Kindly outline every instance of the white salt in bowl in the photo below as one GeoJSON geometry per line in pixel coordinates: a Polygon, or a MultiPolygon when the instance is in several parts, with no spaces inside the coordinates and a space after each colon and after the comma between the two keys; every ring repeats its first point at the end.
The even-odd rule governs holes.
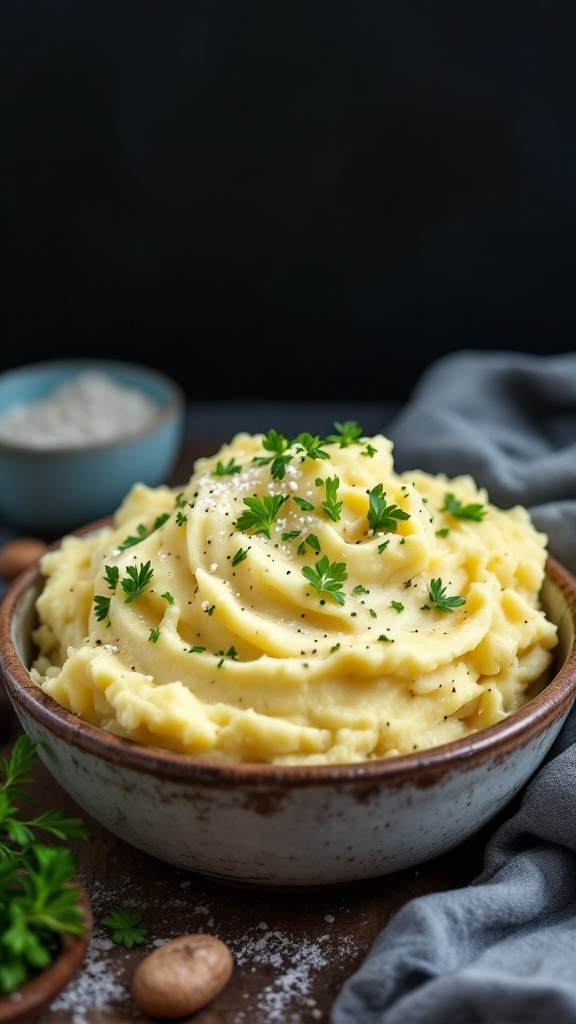
{"type": "Polygon", "coordinates": [[[145,366],[112,360],[77,359],[30,364],[0,373],[0,512],[15,528],[52,539],[87,522],[112,513],[133,484],[139,481],[152,487],[165,482],[176,463],[185,429],[185,396],[179,385],[165,374],[145,366]]]}
{"type": "Polygon", "coordinates": [[[463,739],[433,749],[379,761],[325,766],[289,766],[220,762],[164,751],[112,735],[63,709],[31,679],[28,668],[33,659],[32,632],[36,623],[35,602],[44,582],[37,564],[22,572],[11,585],[0,607],[0,674],[22,728],[39,744],[39,755],[49,771],[83,810],[121,839],[148,854],[221,883],[276,890],[305,890],[347,885],[405,869],[453,849],[488,823],[518,794],[548,753],[574,703],[576,688],[576,579],[549,557],[542,597],[547,614],[559,627],[553,675],[543,690],[507,719],[463,739]]]}

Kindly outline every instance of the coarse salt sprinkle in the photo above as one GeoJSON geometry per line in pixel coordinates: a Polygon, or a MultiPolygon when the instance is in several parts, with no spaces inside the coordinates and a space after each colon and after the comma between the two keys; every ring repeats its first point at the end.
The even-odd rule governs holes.
{"type": "Polygon", "coordinates": [[[44,398],[35,402],[15,404],[0,414],[0,441],[34,449],[79,448],[129,437],[152,425],[160,410],[158,404],[136,388],[121,384],[104,373],[93,371],[81,373],[74,379],[58,387],[44,398]]]}

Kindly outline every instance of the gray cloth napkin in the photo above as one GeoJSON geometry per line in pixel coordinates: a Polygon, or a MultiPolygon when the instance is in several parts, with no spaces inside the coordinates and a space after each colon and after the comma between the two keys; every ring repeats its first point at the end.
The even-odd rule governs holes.
{"type": "MultiPolygon", "coordinates": [[[[465,887],[415,898],[398,911],[379,935],[359,969],[345,983],[332,1009],[333,1024],[576,1024],[576,707],[545,761],[510,807],[510,815],[488,841],[481,875],[465,887]]],[[[530,508],[536,526],[548,534],[550,553],[576,573],[576,353],[548,356],[465,350],[439,360],[425,372],[406,406],[388,425],[385,433],[393,440],[396,469],[418,468],[451,476],[467,473],[488,490],[489,499],[504,508],[520,502],[530,508]]]]}

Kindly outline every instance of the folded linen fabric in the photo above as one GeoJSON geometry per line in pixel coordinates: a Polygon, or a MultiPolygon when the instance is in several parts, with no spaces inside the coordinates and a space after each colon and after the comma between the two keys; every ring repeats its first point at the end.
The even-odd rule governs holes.
{"type": "MultiPolygon", "coordinates": [[[[468,886],[414,898],[401,908],[380,933],[361,966],[345,983],[332,1008],[331,1024],[576,1024],[576,707],[572,712],[546,760],[510,807],[510,816],[493,833],[487,845],[481,874],[468,886]]],[[[576,353],[547,356],[465,350],[436,361],[424,374],[404,409],[387,425],[385,433],[394,441],[395,465],[400,471],[413,468],[455,476],[466,472],[487,489],[490,500],[504,508],[519,503],[528,507],[538,528],[548,534],[550,553],[576,573],[576,353]]]]}

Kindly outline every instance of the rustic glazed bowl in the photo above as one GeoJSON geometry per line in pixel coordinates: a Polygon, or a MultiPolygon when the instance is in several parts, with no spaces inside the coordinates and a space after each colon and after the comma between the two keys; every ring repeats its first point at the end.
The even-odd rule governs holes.
{"type": "Polygon", "coordinates": [[[39,744],[38,754],[50,772],[83,810],[121,839],[155,857],[225,884],[276,889],[311,889],[355,883],[417,865],[456,847],[495,817],[521,789],[545,757],[571,709],[576,693],[576,579],[549,557],[542,597],[548,614],[560,629],[552,680],[536,697],[506,720],[464,739],[424,752],[363,764],[304,767],[218,763],[140,745],[87,724],[61,707],[32,681],[27,669],[32,657],[31,634],[35,620],[35,600],[43,584],[37,563],[12,582],[0,609],[0,668],[10,700],[24,730],[39,744]]]}
{"type": "MultiPolygon", "coordinates": [[[[19,439],[7,440],[0,435],[0,512],[13,526],[51,538],[113,512],[133,484],[137,481],[153,487],[165,481],[176,463],[184,436],[186,408],[184,391],[172,378],[147,366],[119,361],[77,358],[42,362],[7,370],[0,375],[0,416],[29,408],[48,400],[64,387],[87,375],[103,376],[126,393],[142,397],[158,410],[133,431],[129,421],[125,424],[126,433],[115,433],[107,440],[78,441],[74,436],[74,423],[70,423],[70,442],[36,447],[19,439]]],[[[111,411],[103,408],[101,417],[104,421],[111,411]]],[[[121,410],[116,409],[114,414],[120,418],[121,410]]]]}
{"type": "Polygon", "coordinates": [[[13,993],[0,998],[0,1024],[33,1024],[41,1018],[58,995],[78,972],[87,952],[93,923],[93,916],[88,896],[83,886],[75,882],[79,892],[79,901],[86,930],[79,935],[65,935],[62,940],[61,950],[50,966],[13,993]]]}

